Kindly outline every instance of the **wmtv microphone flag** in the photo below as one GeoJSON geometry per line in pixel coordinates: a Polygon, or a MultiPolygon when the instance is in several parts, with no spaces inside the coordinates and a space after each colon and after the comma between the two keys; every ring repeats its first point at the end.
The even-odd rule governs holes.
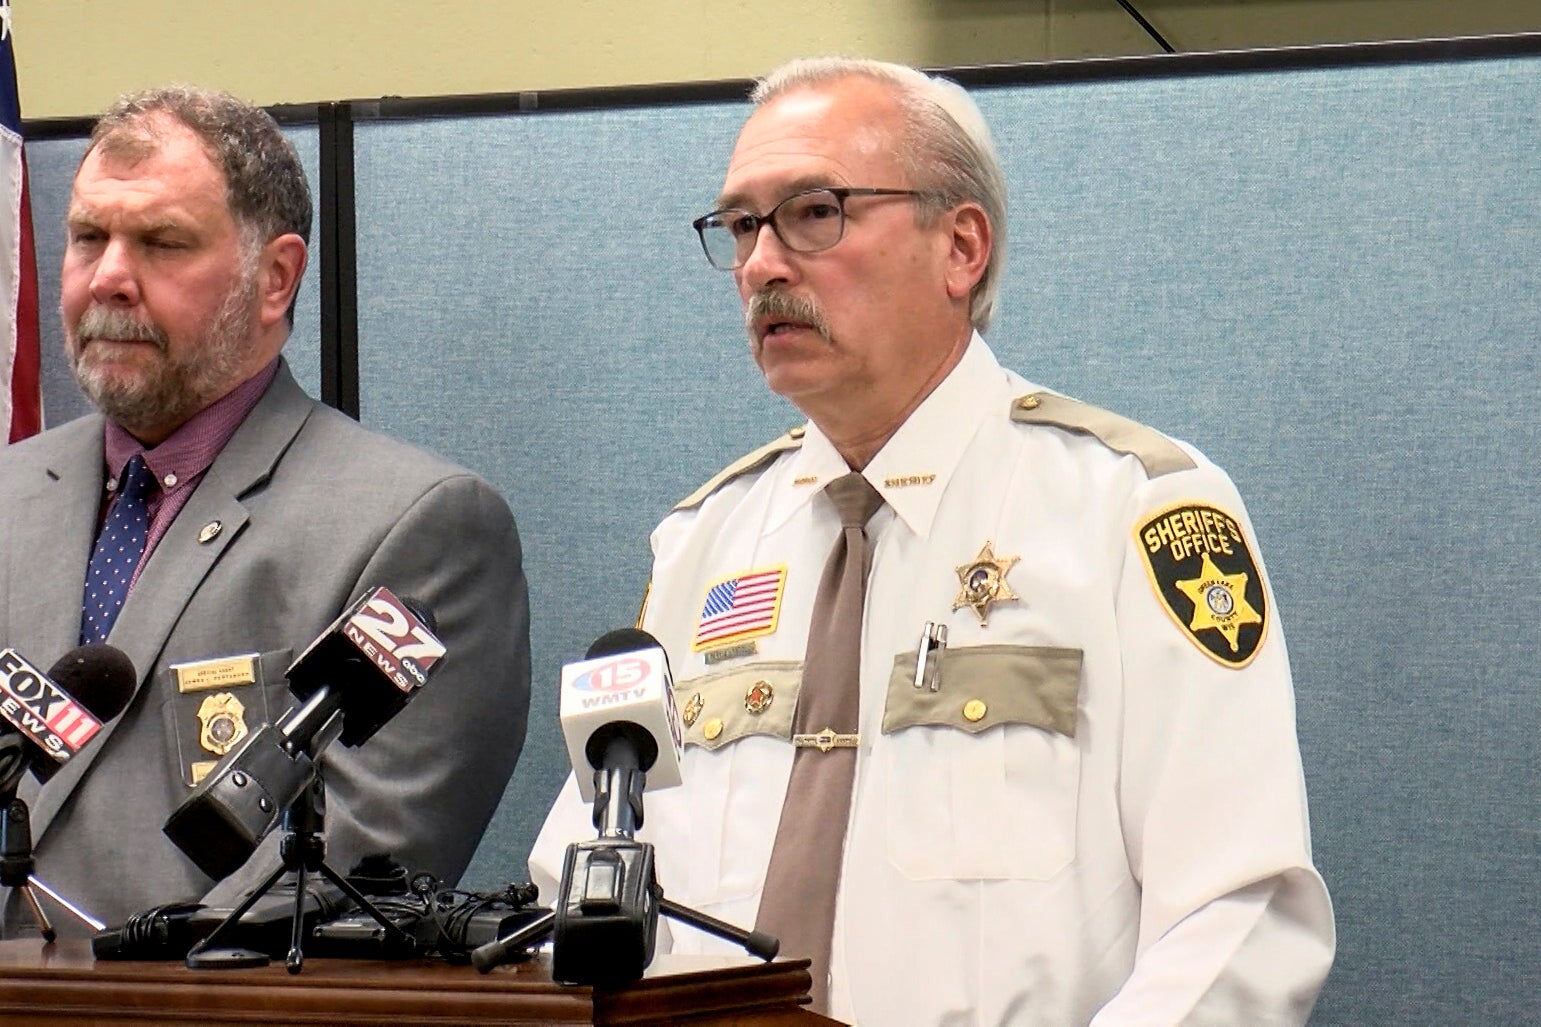
{"type": "Polygon", "coordinates": [[[17,86],[9,0],[0,0],[0,431],[5,431],[5,441],[14,442],[40,432],[42,424],[37,278],[30,205],[17,86]]]}
{"type": "Polygon", "coordinates": [[[646,774],[646,790],[679,786],[683,738],[665,654],[661,648],[651,647],[565,664],[561,674],[560,719],[582,800],[592,802],[596,787],[585,747],[593,733],[602,726],[630,720],[651,735],[659,747],[660,756],[646,774]]]}

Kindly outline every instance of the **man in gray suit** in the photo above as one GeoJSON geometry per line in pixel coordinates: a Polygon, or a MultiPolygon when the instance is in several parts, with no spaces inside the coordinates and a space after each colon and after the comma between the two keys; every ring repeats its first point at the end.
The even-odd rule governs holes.
{"type": "MultiPolygon", "coordinates": [[[[44,786],[26,781],[38,875],[93,916],[111,924],[160,902],[198,896],[221,902],[278,866],[275,831],[248,864],[218,887],[161,833],[163,824],[223,753],[294,705],[283,675],[290,662],[361,593],[380,585],[430,611],[447,652],[420,694],[363,746],[324,750],[328,863],[344,871],[363,855],[380,852],[451,883],[462,874],[505,788],[524,740],[529,694],[528,607],[516,528],[506,503],[482,479],[437,457],[375,434],[303,394],[281,357],[306,256],[312,205],[301,164],[270,116],[226,95],[178,88],[123,98],[99,121],[73,184],[60,300],[68,360],[82,389],[101,411],[0,452],[0,640],[44,667],[82,641],[101,636],[131,657],[139,679],[129,707],[44,786]],[[131,540],[128,564],[107,562],[124,536],[131,540]],[[130,492],[146,507],[134,525],[130,492]]],[[[12,895],[5,919],[12,934],[29,924],[12,895]]],[[[54,915],[60,931],[86,929],[54,915]]]]}

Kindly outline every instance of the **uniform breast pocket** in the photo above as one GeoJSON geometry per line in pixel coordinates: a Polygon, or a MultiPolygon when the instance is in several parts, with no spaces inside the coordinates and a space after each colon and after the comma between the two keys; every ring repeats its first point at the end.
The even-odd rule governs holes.
{"type": "Polygon", "coordinates": [[[1072,861],[1075,851],[1080,755],[1075,735],[1082,657],[1080,650],[1048,647],[989,645],[943,650],[936,689],[914,687],[915,653],[897,655],[885,699],[881,767],[886,786],[887,847],[893,864],[910,879],[1050,879],[1072,861]]]}

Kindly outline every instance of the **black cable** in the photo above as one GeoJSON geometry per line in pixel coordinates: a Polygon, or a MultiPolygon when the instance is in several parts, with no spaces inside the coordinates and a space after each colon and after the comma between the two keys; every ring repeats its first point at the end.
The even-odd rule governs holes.
{"type": "Polygon", "coordinates": [[[1175,53],[1175,50],[1167,41],[1128,0],[1117,0],[1120,6],[1140,25],[1149,36],[1157,42],[1166,53],[1175,53]]]}

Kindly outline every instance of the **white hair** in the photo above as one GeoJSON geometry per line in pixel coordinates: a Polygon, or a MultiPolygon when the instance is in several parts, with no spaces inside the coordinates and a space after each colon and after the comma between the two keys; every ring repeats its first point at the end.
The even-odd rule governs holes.
{"type": "Polygon", "coordinates": [[[867,59],[832,57],[798,58],[780,65],[757,83],[750,98],[758,107],[791,90],[820,86],[856,76],[892,86],[906,119],[910,145],[900,153],[912,178],[912,186],[929,194],[931,215],[962,201],[975,202],[983,209],[992,229],[992,246],[987,265],[970,298],[970,318],[977,331],[986,331],[993,316],[1006,250],[1006,183],[986,120],[968,93],[954,81],[927,75],[906,65],[867,59]]]}

